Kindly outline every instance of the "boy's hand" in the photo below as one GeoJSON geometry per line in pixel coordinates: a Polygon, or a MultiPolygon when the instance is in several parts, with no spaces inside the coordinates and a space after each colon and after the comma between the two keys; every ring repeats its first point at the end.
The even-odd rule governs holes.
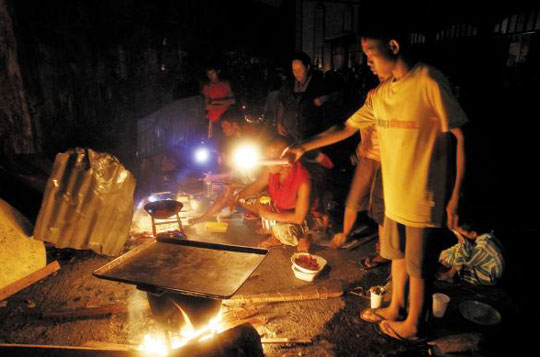
{"type": "Polygon", "coordinates": [[[447,218],[447,225],[450,230],[452,230],[457,227],[458,227],[458,222],[459,218],[457,213],[458,205],[458,200],[457,198],[453,196],[449,201],[446,208],[447,218]]]}
{"type": "Polygon", "coordinates": [[[464,244],[466,243],[466,240],[464,236],[456,229],[452,229],[452,231],[455,235],[457,238],[459,243],[464,244]]]}
{"type": "Polygon", "coordinates": [[[306,150],[300,145],[300,146],[293,147],[289,147],[285,148],[283,152],[281,153],[280,158],[282,158],[286,155],[289,155],[293,157],[295,162],[296,161],[297,161],[305,154],[306,150]]]}

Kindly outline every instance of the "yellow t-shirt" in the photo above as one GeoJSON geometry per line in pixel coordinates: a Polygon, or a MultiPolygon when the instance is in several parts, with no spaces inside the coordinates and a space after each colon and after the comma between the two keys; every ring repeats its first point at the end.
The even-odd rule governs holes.
{"type": "Polygon", "coordinates": [[[372,125],[367,128],[361,129],[360,132],[361,141],[358,145],[356,152],[357,157],[363,157],[378,161],[380,161],[380,155],[379,142],[376,127],[375,125],[372,125]]]}
{"type": "Polygon", "coordinates": [[[467,122],[467,118],[451,91],[448,81],[439,71],[425,64],[417,63],[404,77],[397,81],[390,79],[380,84],[367,99],[365,103],[348,121],[351,126],[362,129],[376,123],[380,146],[386,216],[399,223],[413,227],[442,227],[445,212],[446,198],[449,139],[448,131],[461,126],[467,122]]]}

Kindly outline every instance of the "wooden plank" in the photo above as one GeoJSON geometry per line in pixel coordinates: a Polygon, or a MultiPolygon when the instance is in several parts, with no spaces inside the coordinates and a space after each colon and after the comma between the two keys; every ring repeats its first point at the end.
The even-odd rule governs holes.
{"type": "Polygon", "coordinates": [[[101,348],[54,345],[42,345],[20,344],[8,344],[0,343],[0,356],[29,356],[62,357],[68,356],[73,357],[105,357],[109,356],[114,357],[119,357],[142,356],[142,354],[132,351],[120,350],[113,348],[99,347],[101,348]]]}
{"type": "Polygon", "coordinates": [[[41,280],[59,270],[60,270],[60,266],[57,261],[53,261],[53,262],[38,270],[32,273],[1,289],[0,290],[0,301],[1,301],[13,295],[31,285],[41,280]]]}

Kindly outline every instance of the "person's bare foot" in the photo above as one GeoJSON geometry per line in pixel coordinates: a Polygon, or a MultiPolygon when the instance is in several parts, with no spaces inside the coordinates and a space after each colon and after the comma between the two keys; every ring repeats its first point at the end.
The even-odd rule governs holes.
{"type": "Polygon", "coordinates": [[[268,238],[269,239],[264,240],[258,244],[258,247],[268,249],[273,247],[282,246],[283,244],[276,238],[272,235],[268,238]]]}
{"type": "Polygon", "coordinates": [[[305,253],[309,252],[311,238],[300,238],[298,243],[296,251],[298,252],[305,253]]]}
{"type": "Polygon", "coordinates": [[[373,313],[374,312],[379,316],[385,320],[394,321],[398,321],[404,318],[403,317],[402,315],[401,315],[399,310],[397,310],[397,311],[390,306],[388,306],[383,308],[373,309],[373,313]]]}
{"type": "Polygon", "coordinates": [[[390,321],[386,320],[379,323],[380,331],[391,337],[398,340],[404,340],[413,341],[418,338],[418,328],[413,324],[407,322],[407,320],[403,321],[390,321]]]}

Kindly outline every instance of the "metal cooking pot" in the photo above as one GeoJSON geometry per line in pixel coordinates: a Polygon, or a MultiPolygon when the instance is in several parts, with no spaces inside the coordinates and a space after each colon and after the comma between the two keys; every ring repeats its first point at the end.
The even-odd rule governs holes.
{"type": "Polygon", "coordinates": [[[145,211],[149,214],[156,219],[166,219],[175,215],[180,212],[183,207],[182,203],[175,200],[161,200],[148,203],[144,206],[145,211]]]}

